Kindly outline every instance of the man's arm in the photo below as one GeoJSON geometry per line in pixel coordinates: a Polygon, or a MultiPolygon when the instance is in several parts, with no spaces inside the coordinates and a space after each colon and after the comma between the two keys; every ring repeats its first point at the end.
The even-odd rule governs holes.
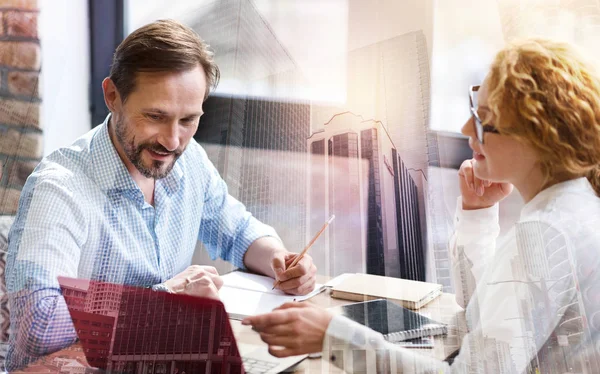
{"type": "Polygon", "coordinates": [[[278,272],[282,273],[285,269],[280,268],[274,269],[272,265],[274,259],[285,256],[288,252],[280,241],[275,238],[266,236],[255,240],[249,247],[244,256],[244,264],[247,269],[255,273],[266,275],[273,278],[276,278],[278,272]]]}
{"type": "Polygon", "coordinates": [[[81,207],[76,205],[72,194],[59,179],[46,179],[41,181],[38,173],[29,178],[22,192],[18,214],[9,235],[9,247],[6,272],[6,277],[11,313],[11,333],[7,364],[9,370],[22,367],[38,357],[64,348],[75,342],[76,336],[68,310],[60,291],[57,279],[58,275],[76,277],[79,263],[81,245],[85,242],[86,232],[86,215],[81,207]]]}
{"type": "Polygon", "coordinates": [[[243,204],[228,194],[227,186],[214,166],[207,157],[205,151],[200,147],[201,166],[205,172],[205,197],[199,234],[199,240],[203,242],[208,250],[212,259],[219,257],[231,263],[240,268],[270,276],[283,282],[279,288],[288,293],[308,293],[314,288],[316,269],[313,264],[311,256],[305,256],[292,270],[286,267],[293,261],[296,255],[287,251],[273,228],[259,221],[248,212],[243,204]],[[283,269],[278,278],[275,269],[283,269]]]}

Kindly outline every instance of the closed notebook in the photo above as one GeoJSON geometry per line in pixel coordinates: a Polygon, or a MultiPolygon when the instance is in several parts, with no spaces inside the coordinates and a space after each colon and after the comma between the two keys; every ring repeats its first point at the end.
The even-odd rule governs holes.
{"type": "Polygon", "coordinates": [[[393,300],[399,302],[405,307],[411,309],[419,309],[440,295],[443,287],[439,284],[408,280],[404,279],[357,273],[347,276],[338,284],[332,287],[331,297],[355,301],[364,301],[384,298],[393,300]]]}
{"type": "Polygon", "coordinates": [[[447,327],[444,323],[437,322],[387,300],[375,300],[351,304],[330,309],[333,313],[343,315],[350,319],[382,334],[386,340],[393,343],[406,340],[430,336],[447,334],[447,327]]]}

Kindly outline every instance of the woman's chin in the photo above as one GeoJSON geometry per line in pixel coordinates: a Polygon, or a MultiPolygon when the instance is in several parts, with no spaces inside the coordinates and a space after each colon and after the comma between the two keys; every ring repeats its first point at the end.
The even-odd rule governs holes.
{"type": "Polygon", "coordinates": [[[489,180],[490,178],[489,174],[486,167],[485,163],[481,161],[475,161],[473,166],[473,170],[475,177],[476,177],[483,180],[489,180]]]}

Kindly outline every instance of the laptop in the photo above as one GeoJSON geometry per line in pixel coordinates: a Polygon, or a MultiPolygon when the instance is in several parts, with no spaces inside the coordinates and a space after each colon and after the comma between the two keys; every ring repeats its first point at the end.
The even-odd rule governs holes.
{"type": "Polygon", "coordinates": [[[144,288],[71,278],[59,277],[58,281],[87,361],[90,366],[112,373],[190,374],[195,373],[276,373],[289,371],[308,355],[277,358],[269,354],[267,344],[243,344],[236,341],[227,313],[222,302],[218,300],[157,292],[144,288]]]}

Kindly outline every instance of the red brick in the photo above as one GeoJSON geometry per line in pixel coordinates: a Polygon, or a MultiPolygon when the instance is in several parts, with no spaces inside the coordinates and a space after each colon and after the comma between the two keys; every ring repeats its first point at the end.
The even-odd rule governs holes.
{"type": "Polygon", "coordinates": [[[32,42],[0,41],[0,64],[23,69],[34,70],[39,70],[41,62],[41,53],[39,44],[32,42]]]}
{"type": "Polygon", "coordinates": [[[0,99],[0,124],[14,126],[39,127],[40,123],[39,118],[39,104],[11,99],[0,99]]]}
{"type": "Polygon", "coordinates": [[[37,10],[38,8],[38,1],[36,0],[0,0],[0,8],[16,8],[26,10],[37,10]]]}
{"type": "Polygon", "coordinates": [[[0,215],[12,215],[16,214],[17,209],[20,195],[21,191],[16,189],[0,188],[0,215]]]}
{"type": "Polygon", "coordinates": [[[16,95],[20,95],[30,97],[38,97],[38,85],[39,73],[35,72],[23,72],[13,71],[8,73],[8,89],[11,94],[16,95]]]}
{"type": "Polygon", "coordinates": [[[16,130],[11,129],[9,130],[0,131],[0,149],[2,153],[11,156],[24,157],[28,158],[39,159],[42,157],[43,149],[43,139],[41,134],[37,133],[21,133],[16,130]]]}
{"type": "Polygon", "coordinates": [[[37,166],[38,162],[28,161],[20,161],[14,160],[9,170],[7,170],[8,176],[8,185],[13,187],[18,186],[23,187],[28,177],[33,171],[36,166],[37,166]]]}
{"type": "Polygon", "coordinates": [[[15,36],[31,38],[37,38],[38,34],[37,13],[27,12],[10,11],[4,13],[4,18],[6,22],[6,34],[10,36],[15,36]]]}
{"type": "MultiPolygon", "coordinates": [[[[4,33],[4,22],[0,22],[0,35],[3,35],[4,33]]],[[[3,14],[4,13],[0,12],[0,20],[3,20],[3,14]]]]}

